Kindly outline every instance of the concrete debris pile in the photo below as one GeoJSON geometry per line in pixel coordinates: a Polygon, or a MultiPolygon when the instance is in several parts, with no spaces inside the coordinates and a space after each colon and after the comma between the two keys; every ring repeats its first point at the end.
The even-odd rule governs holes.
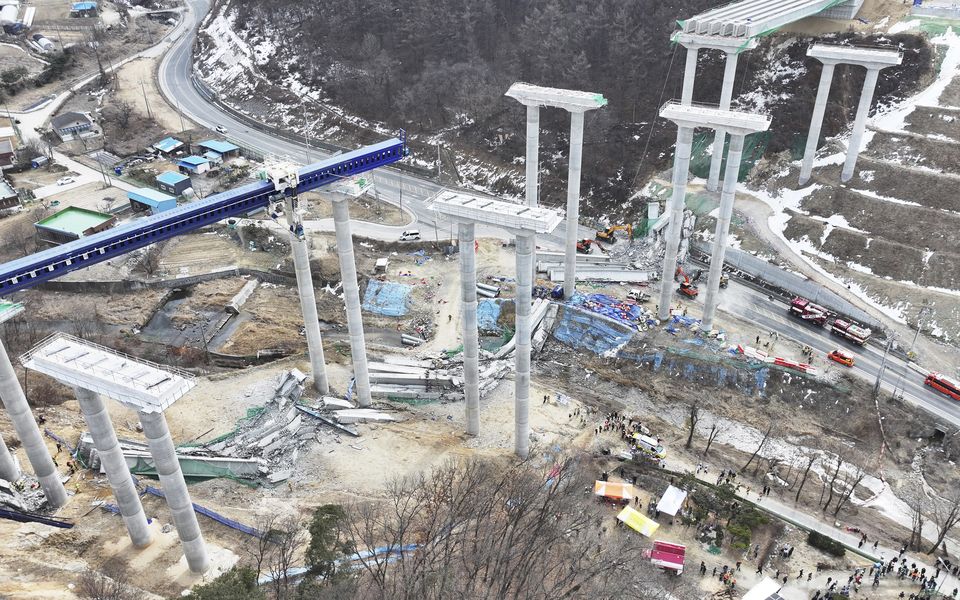
{"type": "MultiPolygon", "coordinates": [[[[621,282],[631,282],[636,283],[656,280],[659,272],[655,258],[642,255],[642,260],[631,261],[629,251],[623,251],[620,259],[614,260],[609,253],[601,254],[577,254],[576,281],[621,282]]],[[[561,256],[553,256],[557,253],[537,252],[537,270],[546,274],[551,281],[558,282],[563,282],[564,276],[564,268],[561,256]]],[[[630,247],[633,245],[625,242],[622,246],[630,247]]]]}
{"type": "Polygon", "coordinates": [[[35,479],[26,475],[22,474],[19,480],[12,483],[0,478],[0,508],[9,509],[21,512],[37,512],[46,502],[43,491],[35,479]]]}
{"type": "Polygon", "coordinates": [[[297,459],[301,447],[313,439],[313,428],[306,423],[296,406],[303,394],[306,375],[295,368],[281,375],[274,391],[274,397],[265,404],[262,411],[244,420],[239,428],[231,436],[197,447],[197,453],[212,453],[220,457],[255,459],[259,461],[261,475],[291,469],[297,459]]]}

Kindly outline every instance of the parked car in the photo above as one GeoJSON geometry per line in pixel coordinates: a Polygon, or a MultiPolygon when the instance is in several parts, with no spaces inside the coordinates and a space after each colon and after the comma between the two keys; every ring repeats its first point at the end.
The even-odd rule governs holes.
{"type": "Polygon", "coordinates": [[[854,358],[840,350],[834,350],[827,355],[828,358],[836,362],[848,367],[852,367],[854,364],[854,358]]]}
{"type": "Polygon", "coordinates": [[[410,241],[422,239],[419,230],[407,230],[402,233],[400,237],[400,241],[410,241]]]}
{"type": "Polygon", "coordinates": [[[56,182],[58,186],[62,186],[71,184],[76,182],[75,178],[71,176],[64,176],[66,177],[59,178],[56,182]]]}

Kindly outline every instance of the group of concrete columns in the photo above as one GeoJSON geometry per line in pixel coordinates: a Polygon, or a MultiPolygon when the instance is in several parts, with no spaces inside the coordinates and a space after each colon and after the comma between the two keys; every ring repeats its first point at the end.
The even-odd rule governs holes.
{"type": "MultiPolygon", "coordinates": [[[[800,170],[799,184],[804,185],[809,181],[812,175],[813,164],[817,148],[834,73],[837,62],[825,61],[822,70],[810,126],[800,170]]],[[[856,164],[861,148],[870,106],[873,98],[881,66],[867,66],[866,74],[841,174],[841,182],[847,182],[853,177],[856,164]]]]}
{"type": "MultiPolygon", "coordinates": [[[[359,406],[366,407],[372,403],[358,283],[347,197],[332,199],[338,258],[340,267],[357,398],[359,406]]],[[[291,221],[290,240],[298,289],[315,389],[322,394],[329,394],[329,385],[325,369],[325,361],[314,287],[310,265],[307,240],[291,221]]],[[[288,206],[288,210],[294,210],[292,201],[288,206]]]]}

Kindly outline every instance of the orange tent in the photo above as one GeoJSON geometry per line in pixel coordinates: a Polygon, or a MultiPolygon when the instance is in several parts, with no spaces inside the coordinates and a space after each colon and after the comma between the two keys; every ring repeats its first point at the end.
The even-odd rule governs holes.
{"type": "Polygon", "coordinates": [[[632,485],[624,482],[619,482],[599,481],[595,481],[594,492],[595,495],[617,500],[630,500],[634,498],[634,490],[632,485]]]}

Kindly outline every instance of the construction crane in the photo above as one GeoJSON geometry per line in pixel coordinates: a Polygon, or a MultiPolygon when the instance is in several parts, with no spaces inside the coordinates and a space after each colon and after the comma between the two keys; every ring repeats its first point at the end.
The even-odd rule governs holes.
{"type": "Polygon", "coordinates": [[[126,224],[0,265],[0,296],[26,289],[76,270],[128,253],[132,251],[230,218],[248,214],[277,204],[284,199],[400,160],[406,155],[405,135],[401,132],[399,137],[343,154],[300,168],[295,175],[296,182],[278,191],[274,181],[260,181],[209,196],[203,200],[186,204],[155,215],[135,219],[126,224]]]}
{"type": "Polygon", "coordinates": [[[690,298],[696,298],[699,292],[698,288],[691,282],[691,278],[683,271],[682,267],[678,267],[675,276],[679,275],[683,277],[683,281],[679,284],[678,292],[682,295],[684,295],[690,298]]]}
{"type": "Polygon", "coordinates": [[[595,236],[597,240],[609,243],[614,243],[618,240],[615,235],[615,231],[626,231],[628,236],[628,240],[632,240],[633,230],[632,224],[627,224],[623,225],[616,225],[608,227],[605,231],[597,231],[595,236]]]}

